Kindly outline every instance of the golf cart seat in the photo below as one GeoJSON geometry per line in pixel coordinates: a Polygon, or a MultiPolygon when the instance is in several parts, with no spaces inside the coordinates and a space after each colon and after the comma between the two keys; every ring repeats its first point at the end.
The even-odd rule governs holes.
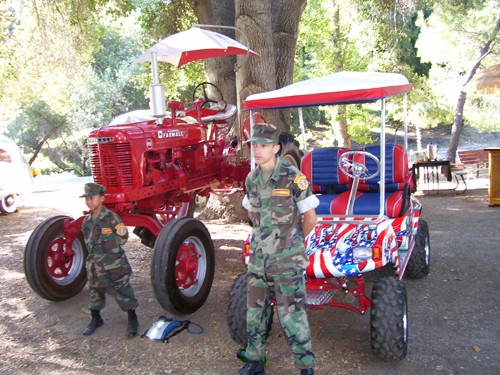
{"type": "Polygon", "coordinates": [[[341,193],[347,191],[351,182],[349,177],[342,173],[338,167],[338,160],[343,153],[350,150],[346,148],[327,147],[329,148],[319,148],[307,153],[302,157],[301,164],[301,171],[305,174],[312,186],[313,191],[319,199],[320,204],[316,209],[316,214],[330,214],[330,207],[331,201],[341,193]]]}
{"type": "MultiPolygon", "coordinates": [[[[399,217],[408,209],[410,201],[410,191],[412,182],[411,173],[408,169],[408,158],[407,153],[403,146],[395,144],[389,144],[385,146],[385,177],[384,214],[391,218],[399,217]]],[[[360,180],[353,209],[353,215],[378,215],[380,210],[380,206],[379,185],[380,175],[368,180],[360,180]]],[[[345,214],[348,205],[350,190],[340,194],[331,201],[330,208],[330,214],[345,214]]],[[[354,155],[353,161],[364,164],[370,172],[377,169],[375,161],[362,155],[354,155]]],[[[371,154],[381,160],[379,145],[366,147],[361,150],[371,154]]]]}

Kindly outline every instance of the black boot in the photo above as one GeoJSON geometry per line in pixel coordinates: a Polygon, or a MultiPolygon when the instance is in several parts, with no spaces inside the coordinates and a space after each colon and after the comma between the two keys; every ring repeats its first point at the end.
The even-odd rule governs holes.
{"type": "Polygon", "coordinates": [[[304,375],[314,375],[314,370],[311,368],[307,369],[301,369],[301,373],[299,374],[304,375]]]}
{"type": "Polygon", "coordinates": [[[104,323],[103,319],[100,315],[100,310],[90,310],[91,312],[92,319],[90,323],[82,332],[83,335],[87,336],[93,334],[97,328],[101,327],[104,323]]]}
{"type": "Polygon", "coordinates": [[[137,316],[134,309],[128,311],[128,327],[127,332],[126,334],[128,338],[132,338],[136,336],[137,335],[138,325],[138,321],[137,316]]]}
{"type": "Polygon", "coordinates": [[[239,371],[237,375],[265,375],[265,371],[264,366],[262,361],[253,361],[246,363],[239,371]]]}

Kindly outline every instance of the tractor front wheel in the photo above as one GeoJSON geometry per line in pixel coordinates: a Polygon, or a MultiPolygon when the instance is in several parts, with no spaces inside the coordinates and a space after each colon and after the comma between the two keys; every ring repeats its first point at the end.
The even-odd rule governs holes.
{"type": "Polygon", "coordinates": [[[81,232],[75,239],[72,244],[73,255],[67,249],[64,227],[65,220],[73,221],[71,217],[60,215],[48,219],[39,224],[32,233],[26,245],[24,257],[24,271],[28,282],[32,289],[43,298],[53,301],[65,300],[79,293],[87,281],[85,262],[87,255],[87,251],[81,232]]]}
{"type": "Polygon", "coordinates": [[[214,277],[215,267],[215,257],[213,244],[209,232],[202,222],[196,219],[188,217],[181,217],[169,222],[161,231],[154,245],[154,252],[151,265],[151,275],[153,290],[158,301],[164,309],[174,314],[191,314],[200,308],[208,297],[214,277]]]}
{"type": "Polygon", "coordinates": [[[390,361],[403,359],[407,355],[408,335],[407,304],[407,298],[406,287],[402,280],[395,277],[385,277],[374,283],[372,294],[372,303],[370,324],[371,342],[371,346],[373,354],[380,359],[390,361]]]}

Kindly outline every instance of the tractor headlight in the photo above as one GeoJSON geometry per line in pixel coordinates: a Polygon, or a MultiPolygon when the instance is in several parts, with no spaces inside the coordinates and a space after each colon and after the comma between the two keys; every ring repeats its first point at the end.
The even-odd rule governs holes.
{"type": "Polygon", "coordinates": [[[366,260],[371,258],[372,256],[372,248],[370,247],[355,247],[353,250],[353,259],[355,263],[358,263],[366,260]]]}

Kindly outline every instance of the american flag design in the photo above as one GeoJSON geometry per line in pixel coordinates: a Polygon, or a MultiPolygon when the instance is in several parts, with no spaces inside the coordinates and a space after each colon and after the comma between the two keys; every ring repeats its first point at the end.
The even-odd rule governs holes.
{"type": "Polygon", "coordinates": [[[332,217],[328,218],[332,223],[317,225],[314,230],[306,239],[306,254],[309,259],[309,264],[306,270],[306,277],[313,278],[345,277],[362,274],[384,266],[389,263],[394,267],[397,276],[402,278],[398,250],[407,250],[414,246],[414,239],[422,206],[416,199],[412,199],[412,208],[409,216],[394,218],[381,217],[367,218],[356,218],[332,217]],[[358,246],[372,249],[373,255],[378,254],[378,257],[372,256],[367,259],[357,260],[354,256],[354,250],[358,246]]]}

